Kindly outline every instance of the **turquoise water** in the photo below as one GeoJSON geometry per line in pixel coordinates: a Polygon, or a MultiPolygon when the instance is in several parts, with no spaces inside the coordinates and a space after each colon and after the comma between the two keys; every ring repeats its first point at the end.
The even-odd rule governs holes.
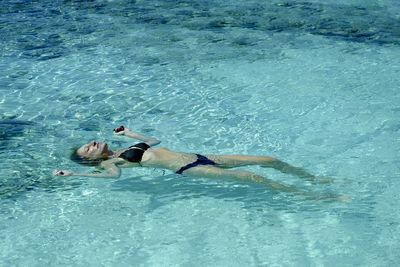
{"type": "Polygon", "coordinates": [[[7,1],[0,2],[0,168],[0,266],[366,266],[399,266],[400,204],[399,160],[400,106],[400,5],[396,1],[262,1],[75,1],[7,1]],[[70,148],[92,139],[109,141],[111,147],[128,146],[132,141],[112,136],[111,130],[120,124],[162,140],[162,145],[177,150],[204,153],[272,155],[317,174],[332,177],[336,182],[331,185],[314,185],[272,170],[255,167],[246,168],[275,180],[305,188],[318,194],[334,193],[352,196],[352,203],[308,201],[253,185],[230,181],[189,178],[153,169],[124,170],[120,180],[51,177],[51,171],[57,168],[85,170],[68,159],[70,148]]]}

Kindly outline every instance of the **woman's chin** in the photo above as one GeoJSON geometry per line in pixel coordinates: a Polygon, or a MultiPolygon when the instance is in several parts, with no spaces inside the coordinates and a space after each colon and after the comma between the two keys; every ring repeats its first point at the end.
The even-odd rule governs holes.
{"type": "Polygon", "coordinates": [[[108,149],[108,145],[105,143],[102,150],[102,154],[107,156],[108,157],[111,153],[108,149]]]}

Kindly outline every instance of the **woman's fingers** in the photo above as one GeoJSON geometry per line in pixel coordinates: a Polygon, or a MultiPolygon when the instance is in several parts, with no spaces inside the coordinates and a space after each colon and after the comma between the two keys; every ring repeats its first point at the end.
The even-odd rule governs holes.
{"type": "Polygon", "coordinates": [[[53,173],[54,176],[70,176],[72,173],[73,172],[62,170],[54,170],[53,173]]]}
{"type": "Polygon", "coordinates": [[[63,171],[59,170],[54,170],[53,172],[53,176],[61,176],[65,173],[63,171]]]}
{"type": "Polygon", "coordinates": [[[120,134],[118,135],[124,134],[125,127],[122,125],[114,129],[113,130],[114,134],[120,134]]]}

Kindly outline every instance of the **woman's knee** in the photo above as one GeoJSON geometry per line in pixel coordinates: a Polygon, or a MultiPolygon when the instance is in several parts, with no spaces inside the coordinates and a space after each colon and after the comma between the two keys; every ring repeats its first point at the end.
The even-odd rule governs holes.
{"type": "Polygon", "coordinates": [[[265,181],[265,177],[262,176],[251,172],[243,171],[239,171],[238,174],[239,178],[243,180],[249,180],[257,183],[261,183],[265,181]]]}

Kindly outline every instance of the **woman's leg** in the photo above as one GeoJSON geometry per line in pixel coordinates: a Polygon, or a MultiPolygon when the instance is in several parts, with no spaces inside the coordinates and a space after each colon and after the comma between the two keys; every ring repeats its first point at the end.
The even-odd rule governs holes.
{"type": "Polygon", "coordinates": [[[311,174],[302,168],[293,166],[287,163],[271,157],[263,156],[239,155],[206,155],[209,159],[215,162],[222,168],[231,168],[250,165],[258,165],[262,167],[273,168],[281,172],[297,176],[304,179],[312,181],[327,182],[332,182],[327,179],[320,179],[314,175],[311,174]]]}
{"type": "Polygon", "coordinates": [[[246,182],[250,181],[264,185],[272,189],[281,191],[286,192],[300,192],[300,190],[293,187],[289,185],[286,185],[281,183],[275,182],[257,174],[251,172],[239,170],[229,170],[216,167],[212,166],[196,166],[184,171],[183,174],[190,176],[210,178],[225,178],[238,180],[246,182]]]}
{"type": "Polygon", "coordinates": [[[220,167],[225,168],[231,168],[250,165],[258,165],[266,167],[271,167],[274,163],[275,159],[271,157],[262,156],[240,155],[205,155],[205,156],[219,165],[220,167]]]}
{"type": "Polygon", "coordinates": [[[351,202],[351,198],[347,196],[335,195],[336,194],[320,195],[316,195],[311,192],[305,191],[297,188],[293,186],[280,183],[270,180],[264,177],[254,173],[246,171],[238,170],[228,170],[212,166],[206,166],[197,166],[186,170],[182,174],[189,176],[209,178],[221,178],[234,179],[239,180],[245,182],[254,182],[265,186],[273,190],[290,193],[303,197],[309,200],[337,201],[342,202],[351,202]]]}
{"type": "Polygon", "coordinates": [[[201,166],[193,167],[184,171],[183,174],[189,176],[211,178],[223,178],[234,179],[242,181],[247,182],[251,181],[265,186],[273,190],[275,190],[290,193],[304,197],[307,199],[312,200],[337,201],[344,202],[349,202],[352,200],[348,196],[344,196],[331,194],[325,195],[316,195],[311,192],[304,191],[292,186],[276,182],[254,173],[246,171],[238,170],[229,170],[220,168],[213,166],[206,166],[201,166]]]}

